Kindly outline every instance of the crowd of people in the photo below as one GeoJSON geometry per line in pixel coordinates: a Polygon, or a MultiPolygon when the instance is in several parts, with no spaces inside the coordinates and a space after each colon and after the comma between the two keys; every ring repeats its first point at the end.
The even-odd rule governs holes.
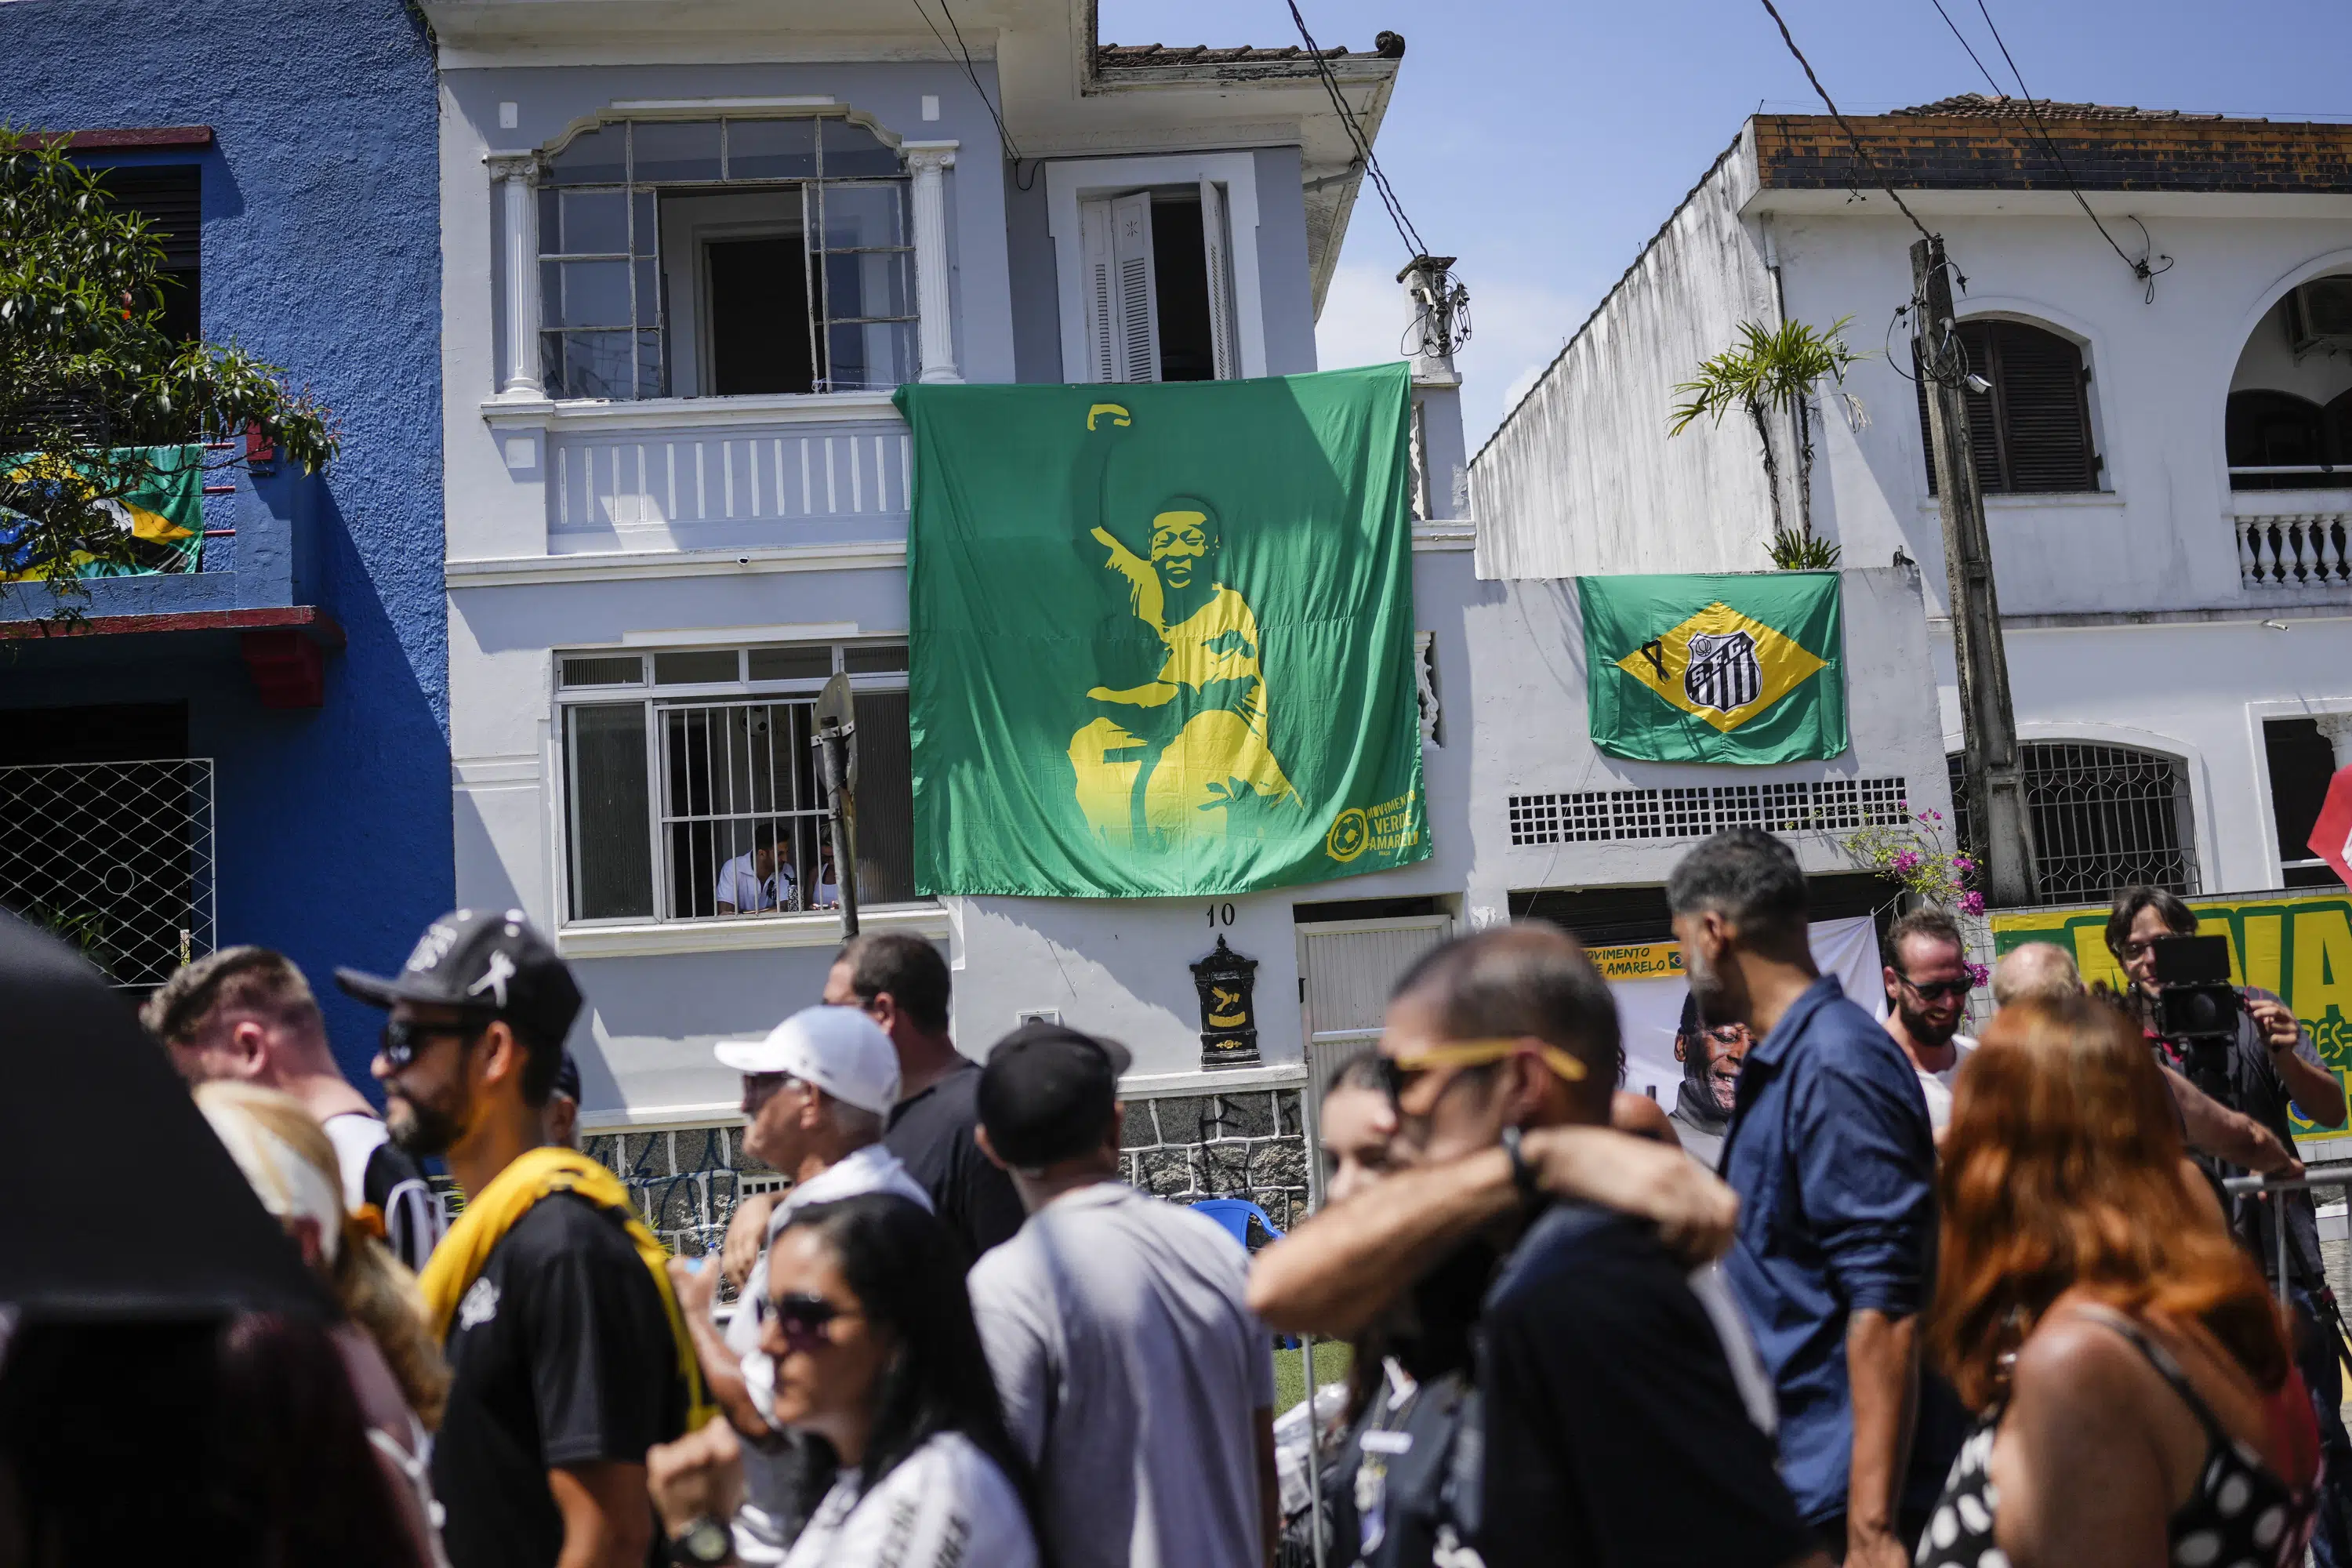
{"type": "Polygon", "coordinates": [[[186,1165],[191,1207],[167,1253],[253,1257],[247,1275],[198,1268],[163,1292],[110,1258],[69,1260],[93,1279],[0,1317],[0,1563],[121,1561],[172,1548],[204,1561],[606,1568],[655,1563],[879,1568],[1604,1563],[2095,1565],[2349,1564],[2337,1318],[2305,1192],[2221,1192],[2221,1172],[2298,1175],[2289,1117],[2340,1124],[2344,1093],[2278,999],[2251,991],[2220,1068],[2160,1034],[2154,952],[2196,917],[2169,893],[2125,889],[2106,931],[2127,985],[2095,995],[2063,949],[2030,943],[2000,960],[1986,1026],[1961,1033],[1976,982],[1960,927],[1933,908],[1905,914],[1884,936],[1885,1021],[1814,963],[1803,871],[1778,839],[1734,829],[1693,849],[1666,889],[1689,985],[1674,1106],[1627,1090],[1616,1003],[1572,936],[1533,921],[1448,941],[1396,979],[1379,1042],[1320,1089],[1323,1206],[1253,1258],[1218,1224],[1121,1180],[1123,1047],[1057,1023],[1028,1022],[971,1059],[950,1037],[950,971],[931,943],[894,933],[853,938],[809,1006],[714,1057],[741,1080],[744,1151],[786,1184],[736,1205],[722,1245],[705,1258],[669,1257],[613,1173],[575,1149],[580,1077],[563,1049],[583,1003],[568,967],[519,911],[459,910],[433,922],[396,974],[337,971],[340,987],[386,1014],[373,1067],[384,1114],[339,1074],[310,984],[282,954],[235,947],[190,963],[143,1005],[144,1037],[106,1022],[99,984],[22,928],[0,931],[0,990],[20,1014],[96,1018],[80,1082],[116,1081],[186,1165]],[[1347,1342],[1347,1384],[1294,1415],[1290,1485],[1276,1442],[1275,1333],[1347,1342]],[[106,1473],[173,1470],[133,1503],[106,1508],[106,1473]],[[422,1163],[438,1160],[464,1200],[446,1227],[422,1163]]]}

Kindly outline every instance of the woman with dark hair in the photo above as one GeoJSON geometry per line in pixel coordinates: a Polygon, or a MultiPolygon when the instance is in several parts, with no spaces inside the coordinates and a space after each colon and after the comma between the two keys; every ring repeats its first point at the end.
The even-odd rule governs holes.
{"type": "Polygon", "coordinates": [[[2196,1206],[2179,1174],[2182,1144],[2167,1087],[2140,1039],[2116,1012],[2085,996],[2004,1008],[1959,1077],[1938,1180],[1944,1218],[1937,1289],[1927,1327],[1928,1346],[1981,1423],[1963,1447],[1916,1556],[1920,1568],[2008,1563],[2017,1568],[2300,1563],[2309,1531],[2318,1468],[2316,1430],[2280,1316],[2251,1259],[2196,1206]]]}
{"type": "Polygon", "coordinates": [[[1039,1562],[1029,1472],[1005,1431],[999,1399],[972,1317],[959,1245],[940,1220],[906,1198],[877,1193],[811,1206],[793,1216],[771,1248],[768,1283],[773,1308],[761,1342],[774,1365],[777,1422],[824,1437],[838,1455],[841,1471],[786,1559],[786,1568],[845,1568],[884,1562],[886,1542],[904,1563],[1032,1568],[1039,1562]]]}

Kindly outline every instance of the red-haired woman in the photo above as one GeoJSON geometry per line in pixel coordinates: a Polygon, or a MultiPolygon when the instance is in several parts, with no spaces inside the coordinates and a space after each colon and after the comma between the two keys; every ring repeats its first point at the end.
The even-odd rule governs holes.
{"type": "Polygon", "coordinates": [[[2253,1264],[2195,1204],[2181,1178],[2179,1120],[2146,1046],[2111,1008],[2087,997],[2004,1008],[1960,1076],[1938,1180],[1944,1216],[1938,1287],[1928,1324],[1929,1347],[1982,1423],[1963,1448],[1916,1555],[1919,1568],[2227,1568],[2301,1563],[2314,1505],[2318,1436],[2280,1316],[2253,1264]]]}

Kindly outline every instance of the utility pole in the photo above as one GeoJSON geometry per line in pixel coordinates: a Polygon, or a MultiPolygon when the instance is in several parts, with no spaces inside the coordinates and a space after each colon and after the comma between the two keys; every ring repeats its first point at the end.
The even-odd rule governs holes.
{"type": "Polygon", "coordinates": [[[822,783],[826,794],[831,842],[834,849],[836,884],[841,900],[843,936],[845,941],[860,934],[856,843],[855,795],[857,775],[853,696],[847,674],[836,672],[826,684],[814,705],[813,746],[818,752],[822,783]]]}
{"type": "Polygon", "coordinates": [[[1915,345],[1923,375],[1938,498],[1964,741],[1965,785],[1983,848],[1988,900],[1994,907],[2016,908],[2032,903],[2036,883],[2030,828],[2019,765],[2014,718],[1985,517],[1974,469],[1966,390],[1958,363],[1940,353],[1954,336],[1955,310],[1942,240],[1934,237],[1912,244],[1915,345]]]}

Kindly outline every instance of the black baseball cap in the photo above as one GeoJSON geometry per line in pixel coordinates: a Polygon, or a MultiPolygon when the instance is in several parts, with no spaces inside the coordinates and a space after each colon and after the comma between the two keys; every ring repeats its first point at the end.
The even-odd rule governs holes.
{"type": "Polygon", "coordinates": [[[385,978],[342,967],[334,972],[338,987],[361,1001],[383,1008],[404,1002],[471,1009],[506,1021],[530,1035],[532,1044],[560,1047],[579,1012],[583,997],[566,965],[519,910],[494,911],[458,909],[428,925],[398,975],[385,978]]]}
{"type": "Polygon", "coordinates": [[[1132,1064],[1131,1053],[1118,1042],[1095,1037],[1057,1023],[1033,1020],[1006,1036],[992,1048],[975,1094],[980,1121],[998,1155],[1016,1169],[1034,1170],[1087,1152],[1099,1144],[1118,1099],[1118,1079],[1132,1064]]]}

